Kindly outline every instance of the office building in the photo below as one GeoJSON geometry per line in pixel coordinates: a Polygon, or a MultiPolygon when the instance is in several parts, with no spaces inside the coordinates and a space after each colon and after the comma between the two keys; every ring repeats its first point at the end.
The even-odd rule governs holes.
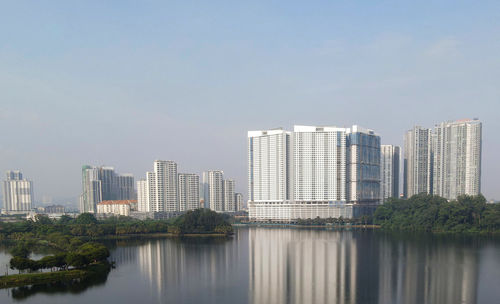
{"type": "Polygon", "coordinates": [[[404,196],[408,198],[416,194],[423,193],[432,194],[432,151],[431,147],[432,139],[432,133],[430,129],[419,127],[421,126],[416,126],[411,130],[407,131],[404,138],[404,196]]]}
{"type": "Polygon", "coordinates": [[[481,193],[481,156],[482,134],[482,125],[480,121],[476,119],[472,120],[467,119],[450,122],[446,122],[436,125],[433,135],[433,193],[442,197],[449,199],[455,199],[461,195],[477,195],[481,193]]]}
{"type": "Polygon", "coordinates": [[[236,211],[235,192],[235,181],[231,179],[226,179],[223,181],[224,201],[224,211],[228,212],[232,212],[236,211]]]}
{"type": "Polygon", "coordinates": [[[199,177],[197,174],[179,173],[178,175],[179,197],[179,211],[183,211],[192,210],[200,208],[199,197],[200,197],[199,188],[200,184],[199,181],[199,177]]]}
{"type": "Polygon", "coordinates": [[[381,184],[380,188],[382,201],[385,202],[389,198],[399,198],[399,182],[400,160],[400,147],[392,145],[381,145],[381,155],[380,172],[381,184]]]}
{"type": "Polygon", "coordinates": [[[283,221],[304,218],[352,217],[371,212],[380,201],[380,137],[371,130],[355,126],[351,128],[340,128],[332,126],[295,126],[293,132],[277,129],[266,131],[248,131],[249,217],[254,220],[272,220],[283,221]]]}
{"type": "Polygon", "coordinates": [[[6,178],[3,183],[3,209],[8,212],[15,211],[30,211],[33,206],[33,201],[34,197],[33,192],[33,182],[29,180],[23,178],[21,171],[6,171],[6,178]]]}

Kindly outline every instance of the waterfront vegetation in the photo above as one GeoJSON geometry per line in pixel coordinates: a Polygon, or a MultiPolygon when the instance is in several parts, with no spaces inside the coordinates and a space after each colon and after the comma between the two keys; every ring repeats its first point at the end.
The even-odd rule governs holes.
{"type": "Polygon", "coordinates": [[[419,194],[407,199],[392,199],[377,208],[373,216],[373,223],[380,225],[383,230],[439,232],[469,232],[500,233],[500,204],[487,204],[485,199],[482,195],[476,196],[470,196],[464,195],[450,201],[438,196],[419,194]]]}
{"type": "Polygon", "coordinates": [[[159,233],[173,236],[194,235],[228,235],[232,233],[232,227],[225,216],[206,209],[191,210],[179,217],[169,220],[138,220],[126,217],[113,217],[98,221],[92,214],[84,213],[75,218],[64,216],[57,220],[51,220],[47,216],[37,215],[35,221],[27,220],[10,223],[0,223],[0,239],[9,246],[12,257],[10,261],[10,268],[19,272],[15,275],[0,276],[0,288],[36,284],[40,282],[54,282],[80,280],[104,271],[107,275],[110,268],[108,261],[109,251],[104,245],[95,241],[103,237],[124,235],[155,234],[159,233]],[[38,260],[29,259],[30,253],[42,248],[52,253],[38,260]]]}

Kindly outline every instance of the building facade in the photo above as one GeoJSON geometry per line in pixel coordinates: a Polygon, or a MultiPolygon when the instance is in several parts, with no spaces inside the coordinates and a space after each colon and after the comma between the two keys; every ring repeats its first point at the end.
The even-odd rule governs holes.
{"type": "Polygon", "coordinates": [[[137,182],[137,195],[138,207],[138,211],[143,212],[150,212],[150,203],[149,196],[150,198],[149,191],[149,187],[148,182],[146,179],[142,179],[138,181],[137,182]]]}
{"type": "Polygon", "coordinates": [[[459,196],[464,194],[471,195],[477,195],[481,193],[481,166],[482,132],[482,124],[478,119],[472,120],[467,119],[450,122],[446,122],[436,125],[433,136],[433,193],[448,199],[455,199],[459,196]]]}
{"type": "Polygon", "coordinates": [[[6,178],[3,183],[3,209],[8,212],[11,211],[30,211],[33,207],[33,201],[34,197],[33,192],[33,185],[32,181],[23,178],[21,171],[6,171],[6,178]]]}
{"type": "Polygon", "coordinates": [[[205,204],[207,204],[211,210],[215,211],[220,212],[224,211],[224,182],[223,171],[217,170],[213,170],[211,171],[207,171],[203,176],[207,179],[203,182],[205,182],[207,186],[207,191],[205,192],[205,196],[208,201],[205,201],[205,204]]]}
{"type": "Polygon", "coordinates": [[[224,211],[228,212],[232,212],[237,211],[237,208],[235,200],[235,181],[231,179],[226,179],[223,181],[224,201],[224,211]]]}
{"type": "Polygon", "coordinates": [[[243,196],[242,193],[235,193],[235,202],[237,210],[238,211],[244,210],[245,209],[243,196]]]}
{"type": "Polygon", "coordinates": [[[129,216],[132,208],[131,207],[132,204],[136,204],[138,202],[135,200],[106,200],[108,201],[103,201],[97,204],[97,213],[100,214],[104,214],[120,216],[129,216]]]}
{"type": "Polygon", "coordinates": [[[432,194],[432,151],[431,147],[432,139],[432,133],[430,129],[419,127],[421,126],[416,126],[411,130],[407,131],[404,138],[404,196],[408,198],[416,194],[423,193],[432,194]]]}
{"type": "Polygon", "coordinates": [[[293,133],[278,129],[266,131],[248,131],[249,200],[248,205],[250,220],[271,220],[284,221],[305,218],[352,217],[373,209],[380,201],[380,137],[370,130],[354,126],[350,128],[343,128],[324,126],[295,126],[293,133]]]}
{"type": "Polygon", "coordinates": [[[178,173],[179,197],[179,211],[183,211],[192,210],[200,208],[199,195],[200,197],[199,189],[200,183],[198,174],[178,173]]]}
{"type": "Polygon", "coordinates": [[[399,198],[399,182],[400,160],[400,147],[392,145],[381,145],[381,155],[380,172],[381,184],[380,188],[382,201],[385,202],[389,198],[399,198]]]}

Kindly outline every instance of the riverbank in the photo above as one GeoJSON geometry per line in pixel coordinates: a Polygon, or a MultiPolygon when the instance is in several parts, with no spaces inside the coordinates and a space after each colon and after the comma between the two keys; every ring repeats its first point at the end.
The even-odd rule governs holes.
{"type": "Polygon", "coordinates": [[[79,269],[63,270],[52,272],[33,273],[21,274],[16,274],[4,276],[0,276],[0,289],[6,288],[19,287],[29,285],[47,284],[54,283],[67,282],[69,283],[78,282],[96,277],[107,276],[112,266],[107,262],[102,263],[92,264],[87,267],[79,269]]]}

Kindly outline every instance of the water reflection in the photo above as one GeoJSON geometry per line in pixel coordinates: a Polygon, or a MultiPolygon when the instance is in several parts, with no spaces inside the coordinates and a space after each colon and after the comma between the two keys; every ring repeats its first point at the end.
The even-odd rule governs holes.
{"type": "Polygon", "coordinates": [[[414,237],[400,239],[396,237],[372,232],[341,232],[287,229],[249,229],[249,279],[250,303],[411,303],[476,303],[477,297],[478,265],[477,251],[472,245],[445,239],[426,236],[425,240],[414,237]]]}

